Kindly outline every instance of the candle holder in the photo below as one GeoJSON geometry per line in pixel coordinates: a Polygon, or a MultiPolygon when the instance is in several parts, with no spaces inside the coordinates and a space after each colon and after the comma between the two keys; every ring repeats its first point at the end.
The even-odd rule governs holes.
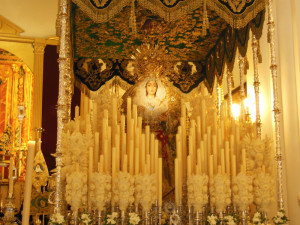
{"type": "Polygon", "coordinates": [[[15,203],[15,198],[12,196],[8,196],[6,200],[6,203],[4,207],[4,216],[3,220],[5,225],[11,224],[16,220],[15,215],[15,206],[14,201],[15,203]]]}
{"type": "Polygon", "coordinates": [[[203,217],[199,214],[202,214],[198,211],[196,211],[195,222],[196,225],[201,225],[201,217],[203,217]]]}
{"type": "Polygon", "coordinates": [[[149,211],[145,211],[144,214],[144,225],[150,225],[150,212],[149,211]]]}
{"type": "Polygon", "coordinates": [[[97,221],[98,225],[101,225],[102,223],[102,211],[98,209],[97,212],[97,221]]]}
{"type": "Polygon", "coordinates": [[[70,224],[74,225],[78,225],[79,224],[78,221],[78,210],[74,210],[72,214],[71,221],[70,219],[70,224]]]}
{"type": "Polygon", "coordinates": [[[126,223],[125,211],[121,211],[121,225],[125,225],[126,223]]]}
{"type": "Polygon", "coordinates": [[[158,208],[158,221],[159,225],[163,224],[162,223],[162,208],[160,205],[158,208]]]}
{"type": "Polygon", "coordinates": [[[194,207],[190,206],[188,208],[188,224],[191,225],[193,224],[193,208],[194,207]]]}
{"type": "Polygon", "coordinates": [[[248,223],[247,219],[248,215],[248,214],[247,210],[244,210],[240,213],[242,214],[241,219],[241,224],[243,225],[247,225],[248,223]]]}

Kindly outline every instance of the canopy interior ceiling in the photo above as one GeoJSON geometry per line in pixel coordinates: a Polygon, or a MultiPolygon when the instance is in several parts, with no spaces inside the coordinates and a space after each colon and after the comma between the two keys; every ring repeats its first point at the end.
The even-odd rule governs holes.
{"type": "Polygon", "coordinates": [[[72,28],[74,56],[74,73],[90,90],[97,90],[108,80],[115,76],[119,76],[133,85],[139,76],[134,70],[130,72],[130,67],[137,49],[142,49],[143,44],[148,44],[164,50],[165,56],[156,61],[164,65],[169,65],[160,71],[160,75],[165,76],[178,88],[184,93],[188,93],[203,80],[211,91],[215,77],[221,78],[225,61],[231,69],[237,47],[241,54],[245,55],[250,28],[259,39],[261,33],[264,16],[265,0],[259,0],[142,0],[136,1],[132,0],[73,0],[72,13],[72,28]]]}

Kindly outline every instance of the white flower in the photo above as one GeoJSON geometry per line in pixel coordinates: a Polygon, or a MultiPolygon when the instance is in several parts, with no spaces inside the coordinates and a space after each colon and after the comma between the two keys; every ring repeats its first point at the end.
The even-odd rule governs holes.
{"type": "Polygon", "coordinates": [[[50,223],[53,224],[63,224],[65,221],[64,216],[59,213],[54,213],[56,214],[52,214],[50,218],[50,223]]]}
{"type": "Polygon", "coordinates": [[[129,213],[129,223],[132,225],[136,225],[140,222],[140,218],[139,217],[136,213],[129,213]]]}
{"type": "Polygon", "coordinates": [[[189,177],[187,182],[188,188],[188,200],[191,205],[197,210],[202,210],[203,205],[204,205],[208,202],[207,187],[208,183],[208,179],[207,175],[193,175],[189,177]]]}
{"type": "Polygon", "coordinates": [[[212,203],[215,204],[216,210],[219,213],[225,210],[226,206],[231,203],[231,190],[229,184],[228,186],[228,182],[230,182],[230,179],[228,175],[224,174],[218,174],[212,179],[210,179],[210,192],[211,200],[213,200],[212,203]]]}

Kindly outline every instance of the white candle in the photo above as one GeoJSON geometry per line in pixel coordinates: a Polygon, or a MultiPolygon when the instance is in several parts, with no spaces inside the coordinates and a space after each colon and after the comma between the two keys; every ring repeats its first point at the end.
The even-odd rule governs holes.
{"type": "Polygon", "coordinates": [[[181,129],[181,148],[182,154],[181,158],[182,166],[182,170],[181,170],[178,172],[182,171],[183,176],[183,180],[185,180],[187,173],[187,162],[186,164],[187,156],[187,149],[186,126],[186,119],[185,117],[181,117],[180,119],[181,129]]]}
{"type": "Polygon", "coordinates": [[[151,133],[150,138],[150,148],[151,164],[151,173],[154,173],[155,171],[155,146],[154,147],[155,143],[155,138],[154,133],[151,133]]]}
{"type": "Polygon", "coordinates": [[[100,155],[99,165],[98,168],[98,172],[103,173],[104,171],[104,155],[100,155]]]}
{"type": "Polygon", "coordinates": [[[209,178],[213,178],[214,174],[214,168],[213,170],[214,166],[213,163],[214,165],[214,156],[212,155],[210,155],[209,162],[209,178]]]}
{"type": "Polygon", "coordinates": [[[75,118],[78,118],[79,116],[79,106],[75,106],[75,118]]]}
{"type": "Polygon", "coordinates": [[[201,118],[202,134],[203,134],[205,133],[206,121],[205,122],[206,112],[206,108],[205,101],[206,100],[202,99],[201,104],[201,118]]]}
{"type": "Polygon", "coordinates": [[[99,128],[98,127],[98,112],[97,103],[95,100],[93,103],[93,119],[95,131],[97,132],[99,128]]]}
{"type": "Polygon", "coordinates": [[[232,178],[236,177],[236,156],[234,155],[232,155],[232,164],[231,162],[232,168],[232,178]]]}
{"type": "Polygon", "coordinates": [[[116,133],[115,136],[115,140],[116,156],[116,172],[119,172],[120,170],[120,137],[119,133],[116,133]]]}
{"type": "Polygon", "coordinates": [[[224,174],[225,174],[225,157],[224,150],[222,147],[221,152],[221,173],[224,174]]]}
{"type": "Polygon", "coordinates": [[[117,98],[115,97],[113,97],[112,102],[112,109],[111,116],[112,114],[111,122],[112,136],[112,146],[115,146],[115,135],[117,131],[116,132],[117,126],[117,114],[118,110],[117,105],[117,98]]]}
{"type": "Polygon", "coordinates": [[[197,136],[197,148],[200,148],[200,141],[202,140],[201,133],[201,123],[200,116],[197,116],[196,122],[197,126],[196,130],[197,136]]]}
{"type": "Polygon", "coordinates": [[[230,156],[229,147],[229,143],[227,140],[225,143],[225,168],[226,174],[230,174],[230,156]]]}
{"type": "Polygon", "coordinates": [[[129,132],[129,127],[131,126],[128,126],[129,122],[130,124],[131,118],[131,98],[130,97],[128,98],[127,99],[127,135],[129,132]]]}
{"type": "Polygon", "coordinates": [[[189,178],[191,176],[192,172],[192,168],[191,155],[188,155],[187,158],[187,178],[189,178]]]}
{"type": "Polygon", "coordinates": [[[98,164],[99,158],[99,156],[99,132],[95,132],[94,139],[94,168],[95,172],[98,164]]]}
{"type": "Polygon", "coordinates": [[[35,141],[29,141],[28,144],[28,150],[26,168],[26,177],[25,182],[24,193],[23,212],[22,225],[29,225],[30,209],[31,194],[32,186],[32,182],[33,166],[35,150],[35,141]]]}
{"type": "Polygon", "coordinates": [[[134,104],[132,106],[132,116],[134,120],[134,122],[137,126],[137,120],[138,116],[137,111],[137,106],[138,105],[134,104]]]}
{"type": "MultiPolygon", "coordinates": [[[[93,169],[93,147],[89,147],[89,156],[88,160],[89,158],[88,171],[88,190],[91,186],[92,177],[93,169]]],[[[91,198],[90,193],[91,193],[89,189],[88,192],[88,211],[90,212],[92,206],[91,203],[91,198]]],[[[97,164],[95,165],[98,165],[98,161],[97,164]]]]}
{"type": "Polygon", "coordinates": [[[135,148],[135,169],[134,167],[135,171],[135,175],[138,175],[139,173],[139,159],[138,161],[139,157],[139,148],[135,148]]]}
{"type": "Polygon", "coordinates": [[[103,153],[105,161],[104,160],[105,166],[105,172],[109,173],[110,171],[110,164],[109,160],[110,160],[108,149],[108,141],[106,138],[104,141],[103,147],[104,145],[103,153]]]}
{"type": "Polygon", "coordinates": [[[9,171],[9,178],[8,176],[9,180],[9,197],[12,197],[13,193],[13,160],[14,162],[13,156],[10,156],[10,160],[9,171]]]}
{"type": "Polygon", "coordinates": [[[89,100],[88,96],[84,96],[84,120],[86,120],[87,115],[89,112],[89,100]]]}
{"type": "Polygon", "coordinates": [[[150,154],[147,154],[146,158],[146,162],[147,168],[146,166],[147,170],[146,169],[147,173],[147,174],[151,174],[151,168],[150,170],[151,160],[150,162],[151,159],[150,154]]]}
{"type": "Polygon", "coordinates": [[[140,167],[142,171],[142,174],[144,174],[147,172],[144,170],[145,162],[145,158],[146,154],[145,149],[145,134],[142,134],[141,141],[141,151],[140,164],[141,162],[140,167]]]}
{"type": "Polygon", "coordinates": [[[123,172],[128,172],[127,166],[128,164],[128,158],[127,154],[124,155],[123,164],[123,169],[122,167],[123,172]]]}
{"type": "Polygon", "coordinates": [[[159,194],[158,201],[158,205],[161,206],[162,206],[162,158],[157,159],[159,160],[158,165],[159,163],[158,175],[159,173],[159,189],[158,194],[159,192],[158,196],[159,194]]]}
{"type": "Polygon", "coordinates": [[[214,155],[213,159],[214,163],[213,161],[213,170],[216,174],[217,170],[218,160],[217,143],[217,139],[216,135],[213,135],[213,157],[214,155]]]}
{"type": "Polygon", "coordinates": [[[179,204],[179,171],[178,164],[178,160],[176,157],[175,162],[175,202],[178,207],[179,204]]]}
{"type": "Polygon", "coordinates": [[[130,144],[129,155],[129,171],[131,175],[134,175],[134,145],[133,140],[130,140],[130,144]]]}
{"type": "Polygon", "coordinates": [[[146,154],[150,154],[150,126],[146,125],[148,126],[145,126],[145,138],[146,144],[145,142],[146,146],[146,154]]]}

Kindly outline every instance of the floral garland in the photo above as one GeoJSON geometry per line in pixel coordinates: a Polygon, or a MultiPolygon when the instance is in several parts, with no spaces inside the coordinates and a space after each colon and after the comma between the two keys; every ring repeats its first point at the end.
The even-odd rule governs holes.
{"type": "Polygon", "coordinates": [[[208,196],[207,191],[208,193],[208,186],[207,188],[208,182],[208,176],[206,175],[193,175],[189,177],[187,182],[188,194],[188,200],[191,205],[194,206],[195,210],[200,211],[201,211],[203,206],[208,202],[208,196]]]}
{"type": "Polygon", "coordinates": [[[206,225],[217,225],[221,223],[221,221],[218,216],[213,214],[209,214],[206,219],[206,225]]]}
{"type": "Polygon", "coordinates": [[[115,179],[111,182],[113,182],[113,201],[117,203],[119,203],[119,207],[121,211],[126,211],[128,205],[133,203],[134,201],[134,196],[133,198],[134,190],[134,177],[132,177],[129,173],[125,172],[119,172],[118,174],[117,172],[115,179]]]}
{"type": "Polygon", "coordinates": [[[162,211],[161,222],[162,225],[166,225],[169,224],[169,218],[170,220],[169,214],[164,211],[162,211]]]}
{"type": "Polygon", "coordinates": [[[84,212],[80,214],[79,219],[80,220],[78,220],[80,224],[86,225],[90,225],[91,224],[95,221],[92,214],[86,213],[88,212],[84,212]]]}
{"type": "Polygon", "coordinates": [[[274,187],[275,187],[275,181],[273,177],[269,174],[263,172],[259,173],[258,173],[253,182],[254,186],[254,202],[260,211],[267,211],[268,207],[271,203],[275,202],[275,197],[276,195],[274,187]]]}
{"type": "Polygon", "coordinates": [[[79,209],[82,205],[87,203],[87,173],[85,172],[80,171],[76,171],[72,173],[66,178],[67,183],[66,186],[66,199],[67,203],[71,206],[74,211],[79,209]]]}
{"type": "Polygon", "coordinates": [[[223,222],[227,225],[235,225],[239,224],[240,219],[239,218],[236,214],[231,214],[226,216],[225,216],[223,221],[225,221],[223,222]]]}
{"type": "Polygon", "coordinates": [[[119,216],[117,212],[111,212],[113,213],[108,213],[105,217],[104,221],[104,225],[112,225],[117,223],[119,218],[119,216]]]}
{"type": "Polygon", "coordinates": [[[65,223],[65,217],[59,213],[54,213],[56,214],[52,214],[50,217],[49,223],[52,225],[61,225],[65,223]]]}
{"type": "Polygon", "coordinates": [[[9,148],[9,146],[8,146],[11,140],[12,133],[12,129],[11,125],[8,124],[4,132],[0,141],[0,151],[7,151],[9,148]]]}
{"type": "Polygon", "coordinates": [[[105,209],[105,205],[111,200],[111,176],[107,174],[101,173],[92,173],[91,178],[91,183],[89,188],[91,200],[91,204],[99,210],[102,211],[105,209]]]}
{"type": "Polygon", "coordinates": [[[155,174],[149,175],[150,174],[147,174],[143,175],[136,175],[135,180],[135,194],[137,202],[141,204],[143,208],[144,211],[150,211],[152,204],[155,203],[156,197],[156,178],[155,174]]]}
{"type": "Polygon", "coordinates": [[[254,214],[251,220],[251,225],[267,225],[267,219],[263,213],[261,212],[258,212],[254,213],[254,214]]]}
{"type": "Polygon", "coordinates": [[[216,206],[216,211],[219,213],[224,211],[227,205],[229,205],[231,202],[231,197],[230,180],[229,176],[225,174],[224,175],[220,174],[218,174],[212,179],[210,179],[210,185],[211,199],[211,203],[216,206]]]}
{"type": "Polygon", "coordinates": [[[289,220],[284,210],[279,210],[281,211],[278,211],[276,215],[272,218],[272,222],[273,221],[275,225],[283,225],[287,224],[289,220]]]}
{"type": "Polygon", "coordinates": [[[129,225],[138,225],[141,220],[138,214],[134,213],[129,213],[129,225]]]}
{"type": "Polygon", "coordinates": [[[240,173],[235,177],[233,179],[233,183],[232,181],[233,186],[232,187],[233,197],[233,201],[234,205],[238,206],[239,210],[242,211],[246,210],[249,205],[253,202],[253,194],[252,177],[251,177],[244,173],[240,173]]]}

